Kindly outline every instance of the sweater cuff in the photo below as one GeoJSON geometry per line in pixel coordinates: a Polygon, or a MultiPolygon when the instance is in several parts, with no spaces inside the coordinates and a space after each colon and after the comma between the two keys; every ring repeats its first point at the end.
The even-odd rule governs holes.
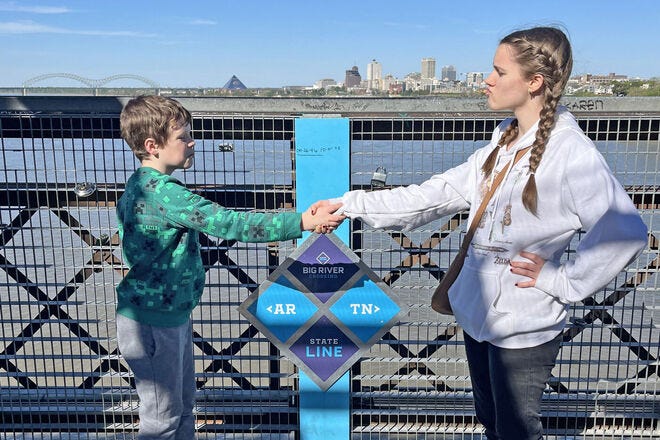
{"type": "Polygon", "coordinates": [[[543,266],[536,280],[535,285],[536,288],[548,294],[561,300],[561,296],[556,292],[555,281],[559,274],[560,266],[555,263],[551,261],[546,261],[543,266]]]}
{"type": "Polygon", "coordinates": [[[302,237],[302,213],[295,212],[297,213],[288,213],[284,217],[285,224],[284,226],[284,230],[286,234],[286,238],[284,240],[298,239],[298,238],[302,237]]]}
{"type": "MultiPolygon", "coordinates": [[[[343,198],[344,197],[335,197],[337,198],[332,198],[328,199],[329,204],[344,203],[343,198]]],[[[344,214],[345,206],[346,205],[342,205],[334,214],[336,215],[340,215],[344,214]]]]}

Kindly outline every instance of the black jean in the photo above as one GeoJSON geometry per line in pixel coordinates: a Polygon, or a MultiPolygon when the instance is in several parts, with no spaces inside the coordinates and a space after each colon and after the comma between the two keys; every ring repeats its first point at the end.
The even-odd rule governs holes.
{"type": "Polygon", "coordinates": [[[509,349],[501,348],[487,342],[478,342],[464,332],[466,350],[473,390],[477,419],[484,425],[488,440],[537,440],[542,438],[543,430],[540,418],[540,406],[542,394],[556,361],[561,341],[561,334],[554,339],[537,347],[518,349],[509,349]]]}

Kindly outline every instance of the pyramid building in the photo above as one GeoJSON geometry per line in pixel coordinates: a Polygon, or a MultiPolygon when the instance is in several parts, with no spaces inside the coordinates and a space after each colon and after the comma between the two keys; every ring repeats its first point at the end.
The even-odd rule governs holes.
{"type": "Polygon", "coordinates": [[[248,88],[234,75],[232,75],[232,76],[223,87],[223,89],[232,90],[244,90],[248,88]]]}

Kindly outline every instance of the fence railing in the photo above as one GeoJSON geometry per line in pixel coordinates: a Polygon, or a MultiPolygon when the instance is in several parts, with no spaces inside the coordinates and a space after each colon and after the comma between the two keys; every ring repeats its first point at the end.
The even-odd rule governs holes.
{"type": "MultiPolygon", "coordinates": [[[[0,227],[0,430],[5,438],[20,438],[26,431],[49,439],[72,433],[81,438],[131,438],[136,427],[137,405],[130,372],[117,349],[114,324],[115,286],[125,272],[113,208],[137,162],[119,137],[118,113],[128,98],[0,97],[0,227]]],[[[640,258],[595,296],[573,306],[558,361],[543,400],[543,419],[549,436],[559,438],[657,438],[660,434],[660,362],[659,229],[660,216],[660,99],[565,99],[628,192],[649,228],[649,245],[640,258]]],[[[451,99],[200,99],[180,99],[194,113],[193,133],[197,142],[194,168],[176,175],[189,186],[230,209],[285,210],[297,208],[291,139],[295,118],[303,116],[345,116],[351,119],[351,187],[370,189],[373,173],[379,166],[387,171],[386,187],[418,183],[462,161],[487,140],[493,128],[505,115],[485,111],[482,101],[451,99]]],[[[373,230],[354,220],[351,225],[351,247],[409,306],[408,317],[390,330],[351,371],[351,410],[353,438],[481,438],[481,429],[475,419],[462,333],[451,318],[435,314],[428,305],[431,291],[457,251],[467,214],[461,213],[407,233],[373,230]]],[[[293,243],[247,244],[201,237],[208,286],[193,316],[198,396],[197,414],[199,433],[243,433],[262,438],[298,436],[297,370],[235,310],[293,250],[293,243]]],[[[577,236],[565,255],[569,259],[581,237],[577,236]]]]}

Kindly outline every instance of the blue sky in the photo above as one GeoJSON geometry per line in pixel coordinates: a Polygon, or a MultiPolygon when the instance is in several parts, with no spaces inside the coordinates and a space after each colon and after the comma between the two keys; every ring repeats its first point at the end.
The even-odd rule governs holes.
{"type": "MultiPolygon", "coordinates": [[[[0,0],[0,86],[20,86],[24,81],[39,75],[64,72],[95,79],[121,74],[141,75],[167,87],[222,87],[233,74],[249,87],[279,87],[287,85],[310,85],[323,77],[343,81],[346,70],[355,64],[366,78],[366,65],[374,58],[382,64],[383,73],[402,78],[408,73],[420,71],[421,57],[436,58],[438,77],[442,66],[452,64],[459,73],[489,71],[498,40],[513,30],[536,25],[557,24],[568,31],[574,50],[574,74],[615,72],[635,77],[660,76],[660,0],[548,0],[541,2],[514,0],[489,1],[401,0],[300,1],[274,0],[207,1],[135,0],[0,0]]],[[[79,85],[73,81],[51,79],[38,85],[79,85]]],[[[125,80],[110,84],[132,86],[140,83],[125,80]]]]}

